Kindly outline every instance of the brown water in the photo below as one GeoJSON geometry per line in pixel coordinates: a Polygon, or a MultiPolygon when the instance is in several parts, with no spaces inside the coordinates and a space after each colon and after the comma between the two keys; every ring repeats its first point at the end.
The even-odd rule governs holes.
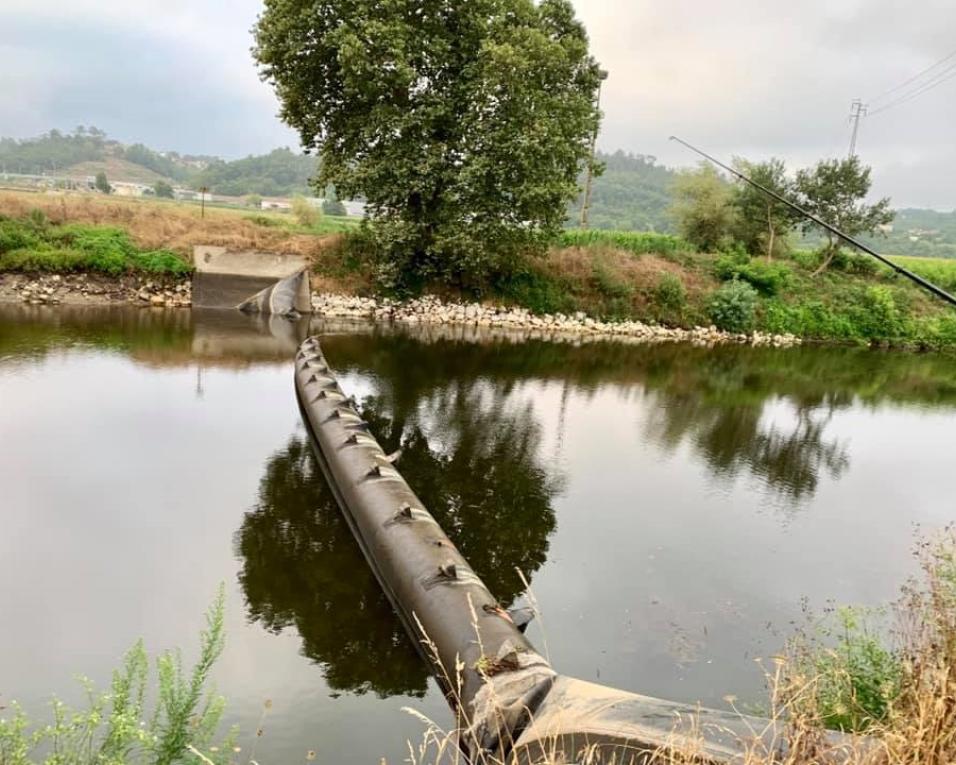
{"type": "MultiPolygon", "coordinates": [[[[956,520],[956,359],[823,349],[768,350],[464,341],[449,329],[413,334],[359,325],[316,325],[326,354],[388,450],[403,445],[402,472],[502,602],[520,599],[519,567],[529,576],[545,618],[528,633],[563,673],[657,696],[721,706],[726,695],[759,702],[763,681],[754,659],[777,652],[806,600],[819,609],[829,601],[874,604],[890,598],[910,571],[914,524],[932,528],[956,520]]],[[[249,754],[265,699],[273,701],[254,755],[259,763],[297,762],[312,748],[322,763],[400,762],[423,728],[401,708],[410,705],[447,724],[448,713],[351,539],[308,451],[292,388],[292,352],[309,327],[223,314],[6,309],[0,312],[0,478],[3,525],[0,540],[0,706],[15,698],[40,715],[52,693],[77,699],[76,672],[104,684],[122,652],[141,635],[152,650],[194,644],[205,608],[222,580],[228,591],[228,643],[216,677],[249,754]]]]}

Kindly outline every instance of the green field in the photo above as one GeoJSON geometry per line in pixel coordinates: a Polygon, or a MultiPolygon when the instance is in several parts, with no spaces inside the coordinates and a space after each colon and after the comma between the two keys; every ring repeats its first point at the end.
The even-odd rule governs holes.
{"type": "Polygon", "coordinates": [[[890,260],[932,282],[950,293],[956,293],[956,259],[946,258],[934,258],[893,256],[890,260]]]}

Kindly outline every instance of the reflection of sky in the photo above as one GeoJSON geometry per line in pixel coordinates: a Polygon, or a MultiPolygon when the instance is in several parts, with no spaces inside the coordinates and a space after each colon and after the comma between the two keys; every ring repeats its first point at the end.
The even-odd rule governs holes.
{"type": "MultiPolygon", "coordinates": [[[[219,685],[247,732],[254,730],[263,699],[275,701],[257,754],[262,761],[286,761],[313,747],[326,762],[402,761],[405,737],[417,735],[420,725],[399,710],[409,700],[349,696],[331,699],[319,669],[303,660],[294,630],[277,637],[246,623],[242,596],[237,590],[233,535],[256,500],[265,462],[301,426],[292,390],[291,365],[204,372],[204,398],[195,397],[195,369],[149,369],[114,353],[56,353],[17,374],[0,374],[0,483],[4,488],[4,531],[0,539],[0,610],[8,627],[0,641],[0,704],[16,695],[34,707],[51,693],[67,691],[71,674],[83,670],[102,682],[122,651],[141,634],[151,649],[191,644],[219,581],[229,584],[229,645],[218,671],[219,685]]],[[[547,562],[533,579],[551,657],[561,672],[654,695],[717,704],[723,695],[754,696],[761,686],[752,658],[776,651],[804,595],[818,608],[827,601],[876,603],[890,597],[911,567],[912,524],[937,525],[955,518],[947,481],[954,447],[951,411],[883,406],[835,411],[824,436],[846,447],[850,465],[838,481],[822,470],[815,493],[793,506],[744,469],[732,477],[715,477],[688,438],[668,452],[647,434],[662,402],[639,385],[596,386],[587,391],[535,380],[513,384],[505,412],[531,407],[541,431],[539,460],[562,480],[547,562]]],[[[797,421],[791,405],[772,398],[761,415],[760,428],[792,428],[797,421]]],[[[379,389],[372,377],[349,374],[342,388],[360,398],[379,389]]],[[[445,721],[444,704],[433,694],[412,704],[445,721]]],[[[476,400],[491,407],[492,387],[481,382],[476,400]]],[[[444,424],[422,413],[423,425],[440,435],[444,424]]],[[[531,639],[543,647],[542,625],[534,625],[531,639]]]]}
{"type": "Polygon", "coordinates": [[[6,629],[0,641],[0,705],[16,697],[39,711],[51,693],[67,694],[78,671],[104,683],[119,656],[141,635],[151,651],[195,644],[205,610],[221,580],[229,586],[227,650],[217,669],[218,686],[247,733],[254,731],[263,699],[275,701],[257,751],[264,762],[299,761],[307,749],[317,749],[320,762],[341,763],[343,750],[355,756],[354,762],[378,762],[383,753],[397,763],[403,758],[405,738],[418,736],[422,726],[399,709],[408,702],[439,716],[446,713],[440,699],[418,700],[330,697],[319,669],[300,658],[300,642],[293,630],[277,637],[246,623],[243,598],[237,587],[232,537],[256,499],[263,465],[300,425],[292,388],[292,366],[258,367],[242,372],[207,370],[204,374],[205,397],[196,399],[194,369],[150,370],[117,356],[75,353],[50,357],[24,376],[0,376],[0,428],[5,444],[0,456],[0,483],[4,490],[4,530],[0,538],[0,612],[6,629]],[[376,736],[359,735],[359,725],[377,730],[376,736]]]}

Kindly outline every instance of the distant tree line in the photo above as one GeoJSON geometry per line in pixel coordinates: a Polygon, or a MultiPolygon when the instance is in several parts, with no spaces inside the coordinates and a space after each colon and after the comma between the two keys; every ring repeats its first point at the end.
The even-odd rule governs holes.
{"type": "Polygon", "coordinates": [[[241,196],[251,194],[263,196],[289,196],[293,194],[310,194],[310,180],[317,174],[317,162],[315,157],[295,153],[287,148],[278,148],[266,155],[252,156],[233,161],[215,160],[193,178],[193,185],[206,186],[214,193],[230,196],[241,196]]]}

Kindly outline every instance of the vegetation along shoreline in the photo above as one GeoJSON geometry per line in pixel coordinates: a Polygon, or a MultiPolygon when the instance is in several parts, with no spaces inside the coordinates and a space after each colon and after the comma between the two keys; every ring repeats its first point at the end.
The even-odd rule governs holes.
{"type": "MultiPolygon", "coordinates": [[[[301,220],[295,214],[252,214],[240,209],[199,210],[189,206],[164,202],[0,192],[0,301],[33,304],[123,304],[157,308],[189,307],[192,246],[202,244],[301,254],[311,262],[317,315],[434,323],[457,323],[660,341],[727,342],[782,346],[804,343],[947,351],[956,350],[956,317],[951,310],[864,256],[838,251],[819,275],[820,252],[794,249],[769,258],[750,257],[729,247],[699,247],[676,235],[644,232],[566,229],[543,254],[525,259],[506,279],[470,287],[435,281],[413,289],[386,289],[378,279],[379,264],[369,244],[370,232],[354,219],[320,215],[301,220]]],[[[956,259],[904,258],[905,265],[950,289],[956,285],[956,259]]]]}

